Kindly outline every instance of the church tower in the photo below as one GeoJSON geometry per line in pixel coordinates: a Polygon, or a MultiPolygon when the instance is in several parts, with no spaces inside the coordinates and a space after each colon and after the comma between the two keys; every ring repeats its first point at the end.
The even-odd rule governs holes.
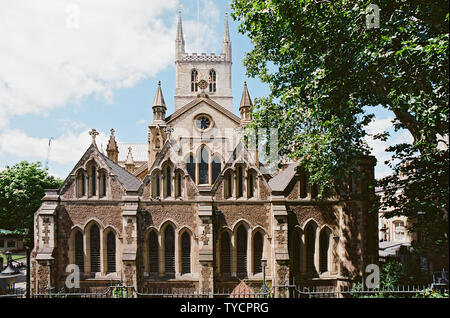
{"type": "Polygon", "coordinates": [[[165,142],[166,138],[166,129],[167,125],[165,121],[166,113],[167,108],[164,99],[162,92],[161,86],[161,82],[159,81],[155,97],[153,103],[152,107],[153,111],[153,120],[149,127],[148,140],[148,149],[149,159],[148,164],[149,168],[152,166],[157,156],[161,150],[165,142]]]}
{"type": "Polygon", "coordinates": [[[203,79],[208,82],[208,86],[204,92],[213,100],[231,112],[233,111],[232,83],[231,79],[232,71],[232,51],[228,23],[228,14],[225,15],[225,25],[222,46],[222,51],[218,56],[214,53],[185,53],[185,44],[182,25],[181,11],[180,9],[178,18],[177,37],[175,41],[175,46],[176,86],[174,102],[176,111],[196,98],[201,91],[198,82],[203,79]]]}

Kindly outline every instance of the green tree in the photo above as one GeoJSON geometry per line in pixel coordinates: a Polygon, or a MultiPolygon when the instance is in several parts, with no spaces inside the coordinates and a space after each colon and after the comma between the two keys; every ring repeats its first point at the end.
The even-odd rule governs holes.
{"type": "Polygon", "coordinates": [[[43,169],[40,162],[32,163],[23,161],[11,167],[7,166],[6,169],[0,172],[0,228],[14,231],[18,233],[26,236],[25,245],[32,246],[33,224],[33,218],[34,214],[41,205],[41,200],[45,194],[45,189],[57,189],[63,181],[48,174],[47,169],[43,169]]]}
{"type": "MultiPolygon", "coordinates": [[[[380,0],[375,2],[381,10],[379,28],[368,28],[366,21],[374,13],[367,8],[373,1],[359,0],[320,1],[316,0],[234,0],[232,16],[240,22],[239,31],[249,36],[253,47],[244,60],[248,75],[269,84],[272,93],[266,98],[255,99],[252,126],[279,129],[279,154],[302,159],[302,164],[310,175],[310,183],[319,183],[323,192],[342,187],[350,174],[355,174],[359,158],[371,151],[363,139],[366,135],[365,126],[374,118],[372,107],[383,107],[394,114],[394,130],[407,129],[415,139],[412,144],[402,143],[387,149],[393,153],[390,163],[394,173],[381,182],[385,192],[385,198],[381,203],[381,209],[394,209],[388,215],[406,215],[415,224],[411,230],[424,233],[422,242],[415,242],[417,249],[448,255],[448,213],[449,195],[448,172],[449,163],[448,142],[439,141],[449,133],[448,112],[449,90],[448,79],[449,1],[437,0],[380,0]],[[402,189],[402,194],[398,196],[397,189],[402,189]]],[[[373,137],[382,139],[389,138],[386,131],[373,137]]]]}

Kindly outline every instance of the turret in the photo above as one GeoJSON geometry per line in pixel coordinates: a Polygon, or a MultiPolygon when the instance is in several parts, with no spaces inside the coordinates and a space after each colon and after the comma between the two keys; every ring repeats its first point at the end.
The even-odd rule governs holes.
{"type": "Polygon", "coordinates": [[[253,106],[252,101],[250,95],[248,91],[246,82],[244,82],[244,86],[241,100],[239,109],[241,116],[241,125],[244,129],[251,121],[251,111],[253,106]]]}
{"type": "Polygon", "coordinates": [[[118,156],[119,152],[116,140],[114,134],[115,130],[113,128],[109,131],[111,131],[111,135],[108,142],[107,149],[106,148],[108,158],[112,160],[113,162],[118,163],[118,156]]]}

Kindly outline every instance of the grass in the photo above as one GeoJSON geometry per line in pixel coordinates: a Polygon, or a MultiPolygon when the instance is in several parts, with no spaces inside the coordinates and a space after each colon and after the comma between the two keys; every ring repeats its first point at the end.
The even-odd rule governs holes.
{"type": "MultiPolygon", "coordinates": [[[[27,256],[24,254],[11,254],[13,260],[27,256]]],[[[3,259],[3,261],[4,267],[6,265],[7,261],[6,255],[2,252],[0,252],[0,257],[4,258],[3,259]]]]}

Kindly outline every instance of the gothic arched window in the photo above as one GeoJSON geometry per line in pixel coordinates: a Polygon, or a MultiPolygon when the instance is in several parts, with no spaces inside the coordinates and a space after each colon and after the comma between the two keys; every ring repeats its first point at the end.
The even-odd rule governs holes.
{"type": "Polygon", "coordinates": [[[210,70],[209,75],[209,92],[216,92],[216,74],[215,70],[210,70]]]}
{"type": "Polygon", "coordinates": [[[260,273],[262,272],[261,261],[263,254],[263,237],[260,232],[256,232],[253,238],[253,265],[254,273],[260,273]]]}
{"type": "Polygon", "coordinates": [[[171,171],[170,166],[167,166],[165,173],[164,183],[165,187],[165,197],[170,197],[172,192],[171,189],[172,178],[171,177],[171,171]]]}
{"type": "Polygon", "coordinates": [[[230,198],[232,195],[232,173],[230,172],[228,172],[225,177],[224,194],[225,198],[230,198]]]}
{"type": "Polygon", "coordinates": [[[237,184],[238,182],[237,189],[237,196],[238,198],[243,196],[243,169],[240,165],[237,170],[237,184]]]}
{"type": "Polygon", "coordinates": [[[315,244],[316,236],[315,229],[313,225],[309,224],[306,230],[305,231],[306,263],[306,271],[311,273],[316,271],[315,268],[315,244]]]}
{"type": "Polygon", "coordinates": [[[248,178],[247,187],[247,194],[248,198],[252,198],[255,196],[256,182],[256,174],[254,171],[250,171],[249,170],[247,180],[248,178]]]}
{"type": "Polygon", "coordinates": [[[176,190],[175,197],[181,197],[182,195],[182,176],[180,172],[179,171],[176,175],[176,180],[175,178],[176,186],[176,190]]]}
{"type": "Polygon", "coordinates": [[[75,263],[79,268],[79,272],[84,272],[84,257],[83,240],[83,236],[81,232],[77,231],[75,235],[75,263]]]}
{"type": "Polygon", "coordinates": [[[230,237],[229,235],[226,231],[222,233],[220,245],[220,257],[221,273],[224,274],[230,274],[231,272],[231,246],[230,237]]]}
{"type": "Polygon", "coordinates": [[[165,228],[164,235],[164,251],[165,269],[165,273],[167,274],[171,274],[175,273],[175,239],[173,226],[169,225],[165,228]]]}
{"type": "Polygon", "coordinates": [[[95,224],[93,224],[90,229],[90,254],[91,272],[100,272],[100,234],[99,227],[95,224]]]}
{"type": "Polygon", "coordinates": [[[114,233],[110,231],[107,236],[107,272],[115,272],[116,270],[116,241],[114,233]]]}
{"type": "Polygon", "coordinates": [[[106,196],[106,175],[105,171],[101,171],[100,173],[100,177],[99,179],[100,183],[99,192],[99,196],[102,197],[106,196]]]}
{"type": "Polygon", "coordinates": [[[96,183],[97,179],[96,174],[96,168],[94,164],[91,168],[91,196],[95,196],[96,194],[96,183]]]}
{"type": "Polygon", "coordinates": [[[153,231],[151,231],[149,237],[149,273],[155,273],[153,274],[159,273],[159,247],[157,234],[153,231]]]}
{"type": "Polygon", "coordinates": [[[188,173],[195,184],[196,177],[195,179],[196,171],[196,165],[194,161],[194,158],[192,154],[190,154],[187,162],[186,163],[186,169],[188,173]]]}
{"type": "Polygon", "coordinates": [[[77,196],[80,197],[85,196],[86,193],[85,188],[85,175],[83,171],[79,171],[77,175],[77,196]]]}
{"type": "Polygon", "coordinates": [[[221,159],[219,155],[215,155],[212,161],[212,182],[213,184],[220,174],[222,168],[221,167],[221,159]]]}
{"type": "Polygon", "coordinates": [[[181,272],[182,274],[191,272],[191,267],[190,263],[191,251],[190,252],[191,246],[190,237],[188,233],[184,232],[181,237],[181,248],[182,246],[181,255],[181,272]]]}
{"type": "Polygon", "coordinates": [[[207,148],[203,147],[200,152],[199,165],[199,184],[208,184],[209,182],[209,153],[207,148]]]}
{"type": "Polygon", "coordinates": [[[198,90],[198,71],[194,69],[191,72],[191,92],[197,92],[198,90]]]}
{"type": "Polygon", "coordinates": [[[237,231],[237,275],[240,277],[246,277],[247,275],[247,231],[244,225],[240,225],[237,231]]]}
{"type": "Polygon", "coordinates": [[[321,232],[319,239],[320,253],[320,272],[323,273],[328,271],[328,262],[329,242],[329,234],[327,230],[326,229],[321,232]]]}

